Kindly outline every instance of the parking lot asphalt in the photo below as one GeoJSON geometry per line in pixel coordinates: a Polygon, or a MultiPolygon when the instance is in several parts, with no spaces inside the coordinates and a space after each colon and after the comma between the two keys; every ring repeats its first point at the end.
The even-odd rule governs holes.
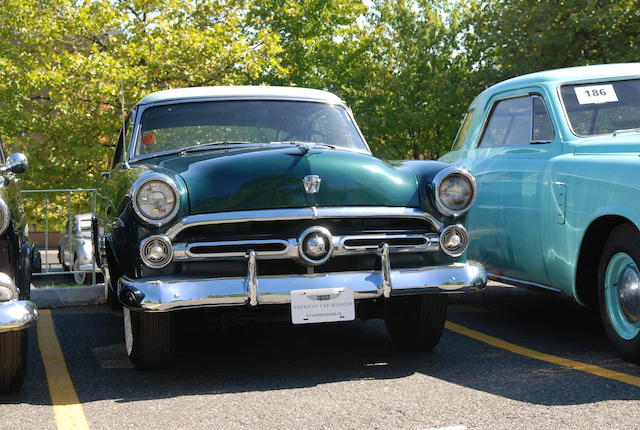
{"type": "Polygon", "coordinates": [[[75,307],[45,311],[38,329],[30,332],[28,377],[19,393],[0,396],[0,429],[132,428],[257,429],[430,429],[434,428],[501,429],[575,428],[626,429],[640,427],[640,366],[622,361],[609,345],[597,315],[560,297],[518,289],[494,286],[479,293],[451,297],[448,328],[433,352],[409,353],[393,348],[382,322],[377,320],[310,326],[294,326],[282,323],[253,324],[223,332],[181,333],[182,345],[172,368],[143,372],[135,370],[127,359],[122,337],[121,314],[103,306],[75,307]]]}

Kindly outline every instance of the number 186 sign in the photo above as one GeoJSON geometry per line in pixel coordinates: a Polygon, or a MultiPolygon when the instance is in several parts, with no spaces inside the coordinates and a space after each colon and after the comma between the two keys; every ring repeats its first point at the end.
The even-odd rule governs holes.
{"type": "Polygon", "coordinates": [[[612,84],[608,84],[606,85],[598,85],[575,87],[574,88],[579,104],[590,104],[614,102],[619,101],[612,84]]]}

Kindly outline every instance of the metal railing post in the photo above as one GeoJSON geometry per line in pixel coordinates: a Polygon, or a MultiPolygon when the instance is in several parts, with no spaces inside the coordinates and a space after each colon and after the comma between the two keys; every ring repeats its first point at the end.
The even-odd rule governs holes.
{"type": "Polygon", "coordinates": [[[50,268],[48,260],[49,242],[49,235],[48,237],[49,229],[49,203],[48,194],[49,193],[45,192],[45,262],[46,272],[44,273],[49,273],[49,268],[50,268]]]}
{"type": "Polygon", "coordinates": [[[96,286],[96,257],[93,253],[93,249],[94,241],[98,239],[94,237],[93,221],[93,217],[95,213],[96,193],[95,190],[90,194],[92,195],[91,200],[91,233],[92,257],[92,286],[96,286]]]}

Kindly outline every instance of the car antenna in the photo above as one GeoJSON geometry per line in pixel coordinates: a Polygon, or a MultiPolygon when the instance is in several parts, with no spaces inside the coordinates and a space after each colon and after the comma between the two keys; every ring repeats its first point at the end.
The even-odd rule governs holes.
{"type": "Polygon", "coordinates": [[[123,159],[122,168],[129,169],[130,167],[126,159],[126,151],[124,151],[126,144],[125,140],[126,138],[126,129],[125,131],[126,123],[125,97],[124,82],[125,80],[121,79],[121,112],[122,130],[123,148],[123,152],[125,152],[123,159]]]}

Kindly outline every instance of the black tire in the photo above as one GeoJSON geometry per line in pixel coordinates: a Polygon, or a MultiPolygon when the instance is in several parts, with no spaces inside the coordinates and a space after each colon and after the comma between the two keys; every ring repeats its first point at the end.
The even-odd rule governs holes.
{"type": "Polygon", "coordinates": [[[640,232],[632,225],[626,224],[617,227],[612,231],[605,244],[600,260],[598,271],[598,298],[600,312],[605,331],[608,337],[618,352],[625,360],[636,363],[640,363],[640,333],[629,339],[625,339],[619,335],[611,320],[605,298],[605,280],[607,268],[612,259],[616,254],[625,253],[634,261],[636,266],[640,268],[640,232]]]}
{"type": "Polygon", "coordinates": [[[13,331],[0,333],[0,392],[4,393],[17,391],[21,386],[25,376],[27,356],[28,333],[27,330],[13,331]]]}
{"type": "Polygon", "coordinates": [[[69,267],[65,264],[63,257],[64,255],[62,250],[59,246],[58,251],[58,259],[60,264],[61,264],[63,272],[64,271],[69,271],[69,267]]]}
{"type": "Polygon", "coordinates": [[[125,337],[125,346],[130,360],[137,369],[144,370],[166,367],[170,362],[173,350],[174,332],[174,322],[172,313],[153,313],[134,311],[124,307],[123,314],[125,337]]]}
{"type": "Polygon", "coordinates": [[[110,248],[107,246],[106,256],[108,267],[103,269],[106,294],[106,300],[108,305],[114,310],[122,310],[122,305],[117,296],[115,283],[122,276],[116,261],[111,252],[110,248]]]}
{"type": "Polygon", "coordinates": [[[447,297],[443,294],[428,294],[430,295],[391,297],[386,303],[384,317],[387,329],[394,344],[400,348],[417,351],[426,351],[432,349],[439,341],[443,331],[447,313],[447,297]]]}
{"type": "Polygon", "coordinates": [[[31,283],[32,279],[33,247],[28,243],[24,243],[20,248],[18,265],[17,269],[15,282],[19,292],[19,298],[22,300],[28,300],[30,296],[31,283]]]}

